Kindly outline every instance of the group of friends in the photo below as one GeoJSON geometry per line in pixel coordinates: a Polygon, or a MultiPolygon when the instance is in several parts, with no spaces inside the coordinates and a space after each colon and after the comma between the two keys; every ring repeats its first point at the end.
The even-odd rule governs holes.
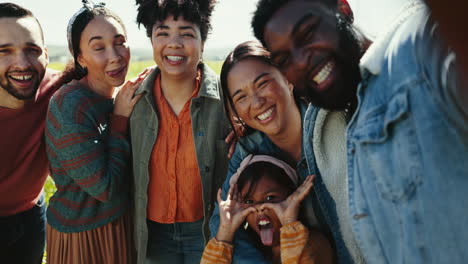
{"type": "Polygon", "coordinates": [[[468,233],[468,89],[455,53],[440,35],[438,24],[425,4],[417,0],[409,0],[392,23],[372,41],[353,26],[353,13],[346,0],[259,0],[251,22],[257,40],[240,43],[225,59],[219,77],[202,59],[216,0],[136,0],[137,9],[136,20],[151,41],[155,66],[145,70],[135,79],[125,81],[131,58],[125,26],[119,16],[101,3],[83,0],[83,7],[70,17],[67,29],[68,48],[73,59],[62,73],[48,69],[48,53],[40,23],[27,8],[11,3],[0,3],[0,259],[3,263],[41,263],[46,243],[47,263],[249,263],[466,263],[468,233]],[[57,189],[46,207],[42,190],[48,174],[52,177],[57,189]]]}

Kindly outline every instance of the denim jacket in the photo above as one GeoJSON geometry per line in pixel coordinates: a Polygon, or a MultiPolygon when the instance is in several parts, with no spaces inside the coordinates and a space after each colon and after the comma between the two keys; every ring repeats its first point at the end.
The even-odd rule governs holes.
{"type": "MultiPolygon", "coordinates": [[[[352,259],[345,245],[341,235],[334,201],[323,182],[316,165],[314,154],[312,147],[313,134],[316,117],[319,109],[311,105],[300,104],[300,109],[303,122],[303,139],[301,159],[297,164],[296,169],[302,182],[308,175],[315,174],[313,192],[304,199],[301,209],[304,213],[307,220],[306,226],[314,226],[331,232],[337,252],[339,263],[353,263],[352,259]]],[[[285,153],[280,149],[263,133],[257,131],[247,136],[243,137],[236,147],[236,150],[229,163],[228,174],[222,188],[222,196],[224,200],[229,189],[229,182],[230,178],[237,170],[243,159],[249,154],[262,154],[274,156],[280,159],[285,159],[285,153]]],[[[255,248],[251,240],[245,231],[240,228],[236,233],[234,240],[234,247],[233,264],[240,263],[244,264],[249,263],[269,263],[263,256],[261,252],[255,248]]],[[[217,203],[210,222],[210,229],[213,236],[217,233],[219,225],[219,211],[217,203]]]]}
{"type": "Polygon", "coordinates": [[[355,238],[365,258],[368,263],[467,263],[468,219],[468,107],[462,95],[468,88],[463,87],[455,69],[454,56],[443,44],[425,6],[421,3],[413,2],[407,6],[386,35],[374,42],[361,60],[363,80],[358,89],[358,107],[347,128],[347,140],[350,214],[355,238]]]}
{"type": "MultiPolygon", "coordinates": [[[[213,203],[216,199],[216,194],[223,181],[226,174],[228,162],[227,157],[227,147],[224,140],[229,130],[229,124],[224,114],[222,96],[217,75],[206,65],[202,65],[202,79],[199,95],[191,100],[190,111],[197,161],[202,183],[202,191],[204,214],[203,232],[206,243],[210,236],[208,226],[209,218],[214,207],[213,203]]],[[[135,106],[130,119],[130,131],[133,154],[133,175],[134,223],[135,229],[134,234],[138,263],[143,263],[146,256],[148,233],[146,220],[147,208],[147,191],[149,180],[149,168],[150,156],[157,138],[159,119],[153,93],[154,82],[159,71],[158,67],[144,79],[136,94],[145,94],[135,106]]]]}

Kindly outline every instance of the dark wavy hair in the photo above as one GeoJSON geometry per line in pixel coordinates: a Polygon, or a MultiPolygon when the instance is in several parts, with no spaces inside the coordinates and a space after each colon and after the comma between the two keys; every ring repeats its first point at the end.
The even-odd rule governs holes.
{"type": "Polygon", "coordinates": [[[238,190],[242,189],[250,182],[250,186],[245,195],[246,197],[252,195],[252,194],[256,188],[257,184],[263,177],[267,178],[288,189],[288,195],[294,192],[297,187],[291,179],[282,168],[270,162],[263,161],[259,161],[248,165],[240,175],[237,182],[238,190]]]}
{"type": "Polygon", "coordinates": [[[208,34],[211,29],[211,15],[217,0],[136,0],[136,4],[138,8],[137,20],[138,26],[142,25],[145,27],[147,36],[151,39],[153,26],[157,21],[161,22],[171,15],[173,16],[176,21],[180,15],[185,20],[195,24],[199,27],[203,43],[207,38],[208,34]]]}
{"type": "Polygon", "coordinates": [[[0,3],[0,18],[16,18],[31,17],[35,19],[41,31],[41,37],[43,42],[44,42],[44,38],[43,31],[42,27],[38,20],[33,14],[31,11],[25,8],[13,3],[0,3]]]}
{"type": "MultiPolygon", "coordinates": [[[[265,46],[264,35],[264,29],[266,25],[271,18],[276,12],[279,9],[286,4],[295,0],[258,0],[257,7],[253,14],[253,18],[251,23],[255,37],[265,46]]],[[[337,0],[308,0],[311,1],[320,1],[325,4],[335,9],[337,5],[337,0]]]]}
{"type": "Polygon", "coordinates": [[[73,60],[68,63],[63,73],[60,81],[65,84],[73,80],[79,80],[87,75],[87,69],[83,68],[78,62],[77,58],[80,53],[80,42],[82,33],[86,27],[94,18],[98,16],[102,16],[109,17],[114,19],[121,25],[123,29],[125,34],[127,34],[125,26],[123,22],[120,17],[106,7],[97,7],[90,10],[86,10],[79,14],[73,22],[71,26],[71,43],[72,47],[69,47],[72,51],[73,60]]]}
{"type": "MultiPolygon", "coordinates": [[[[238,124],[234,124],[230,114],[232,110],[232,112],[238,120],[240,120],[239,116],[236,110],[228,89],[228,81],[227,83],[228,74],[237,63],[246,59],[254,58],[266,64],[275,67],[277,66],[271,61],[270,52],[265,49],[262,44],[257,41],[248,41],[240,44],[231,52],[227,56],[222,66],[220,76],[221,85],[223,93],[223,100],[224,104],[225,112],[233,128],[238,124]]],[[[240,123],[246,130],[246,134],[250,134],[253,130],[244,123],[240,123]]],[[[234,128],[234,132],[237,138],[241,137],[234,128]]]]}

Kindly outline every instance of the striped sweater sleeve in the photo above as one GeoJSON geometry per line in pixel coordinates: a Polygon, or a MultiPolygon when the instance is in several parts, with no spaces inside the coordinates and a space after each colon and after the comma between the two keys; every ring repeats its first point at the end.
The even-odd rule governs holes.
{"type": "Polygon", "coordinates": [[[212,238],[205,247],[200,264],[229,264],[232,262],[233,246],[230,244],[216,240],[216,238],[212,238]]]}
{"type": "Polygon", "coordinates": [[[280,232],[281,264],[324,264],[333,263],[333,253],[330,244],[323,234],[316,230],[309,231],[301,222],[297,221],[285,225],[281,227],[280,232]]]}
{"type": "Polygon", "coordinates": [[[52,175],[67,175],[88,194],[103,202],[110,201],[114,195],[119,195],[119,191],[124,183],[124,177],[127,177],[129,172],[130,146],[125,134],[128,120],[124,117],[112,115],[108,123],[109,107],[104,107],[103,100],[95,99],[91,100],[85,96],[77,98],[67,96],[59,103],[53,98],[50,103],[46,126],[46,139],[48,155],[51,159],[57,161],[51,164],[52,175]],[[107,137],[103,135],[108,132],[107,137]],[[88,107],[79,107],[84,105],[88,107]]]}

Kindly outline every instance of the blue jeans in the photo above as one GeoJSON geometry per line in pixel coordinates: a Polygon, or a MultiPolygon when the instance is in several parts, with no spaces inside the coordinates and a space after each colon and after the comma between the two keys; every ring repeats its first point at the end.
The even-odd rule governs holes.
{"type": "Polygon", "coordinates": [[[42,259],[44,251],[45,239],[46,207],[43,194],[38,202],[33,208],[15,215],[4,217],[0,217],[0,261],[3,263],[28,264],[37,264],[42,263],[42,259]]]}
{"type": "Polygon", "coordinates": [[[204,240],[202,230],[203,219],[193,222],[181,223],[163,224],[147,220],[148,230],[148,245],[145,263],[150,264],[196,264],[200,263],[204,248],[204,240]]]}

